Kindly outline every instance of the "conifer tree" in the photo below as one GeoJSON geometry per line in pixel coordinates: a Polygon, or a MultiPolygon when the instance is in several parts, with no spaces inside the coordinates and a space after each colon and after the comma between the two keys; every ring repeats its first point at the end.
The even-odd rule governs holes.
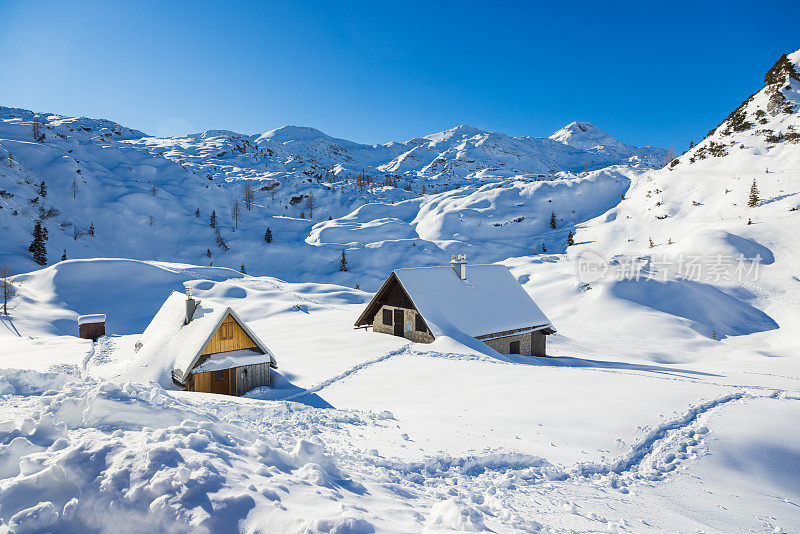
{"type": "Polygon", "coordinates": [[[217,218],[215,210],[212,210],[212,214],[211,214],[209,223],[211,228],[212,228],[216,229],[217,225],[217,218]]]}
{"type": "Polygon", "coordinates": [[[246,272],[246,268],[243,262],[240,267],[240,273],[244,274],[248,274],[246,272]]]}
{"type": "Polygon", "coordinates": [[[756,181],[754,180],[751,186],[748,204],[749,207],[757,207],[760,200],[760,193],[757,187],[756,181]]]}
{"type": "Polygon", "coordinates": [[[195,212],[195,217],[198,217],[198,219],[200,215],[200,211],[198,207],[195,212]]]}
{"type": "Polygon", "coordinates": [[[88,233],[90,236],[94,236],[95,234],[95,228],[92,221],[92,223],[90,223],[90,226],[88,230],[88,233]]]}
{"type": "Polygon", "coordinates": [[[543,242],[542,247],[542,253],[546,253],[547,251],[546,245],[543,242]]]}
{"type": "Polygon", "coordinates": [[[66,249],[64,249],[62,254],[61,261],[65,261],[69,258],[67,258],[66,249]]]}
{"type": "Polygon", "coordinates": [[[554,212],[551,212],[550,223],[549,221],[550,226],[552,229],[556,229],[557,227],[556,217],[554,212]]]}
{"type": "Polygon", "coordinates": [[[225,241],[219,230],[220,229],[215,229],[215,238],[217,246],[220,248],[224,251],[228,251],[229,247],[225,241]]]}
{"type": "Polygon", "coordinates": [[[571,246],[575,244],[574,239],[574,235],[572,231],[569,231],[567,238],[567,246],[571,246]]]}
{"type": "Polygon", "coordinates": [[[73,180],[71,186],[71,192],[74,200],[77,196],[78,195],[79,189],[78,183],[76,178],[73,178],[73,180]]]}
{"type": "Polygon", "coordinates": [[[33,233],[32,232],[33,238],[28,250],[31,252],[34,262],[40,265],[44,265],[47,263],[45,242],[47,239],[47,229],[41,225],[41,221],[37,220],[35,223],[33,233]]]}
{"type": "Polygon", "coordinates": [[[340,260],[340,265],[339,270],[343,272],[349,271],[348,270],[348,264],[345,250],[343,248],[340,260]]]}
{"type": "Polygon", "coordinates": [[[38,194],[44,199],[47,195],[47,189],[46,184],[44,180],[42,180],[38,186],[38,194]]]}
{"type": "Polygon", "coordinates": [[[207,257],[210,258],[212,257],[212,253],[210,249],[207,249],[206,254],[207,257]]]}
{"type": "Polygon", "coordinates": [[[270,243],[274,240],[273,239],[272,233],[269,227],[267,227],[264,238],[265,242],[270,243]]]}

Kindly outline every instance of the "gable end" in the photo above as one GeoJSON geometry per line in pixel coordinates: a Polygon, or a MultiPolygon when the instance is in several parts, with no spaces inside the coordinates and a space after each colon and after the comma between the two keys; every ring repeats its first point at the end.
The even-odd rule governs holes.
{"type": "Polygon", "coordinates": [[[380,288],[356,322],[355,326],[359,326],[372,325],[374,316],[385,305],[414,310],[419,313],[410,296],[402,285],[393,271],[380,288]]]}

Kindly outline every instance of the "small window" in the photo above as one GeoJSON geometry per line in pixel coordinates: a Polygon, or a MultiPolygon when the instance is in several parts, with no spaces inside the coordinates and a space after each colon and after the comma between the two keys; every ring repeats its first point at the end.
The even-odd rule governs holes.
{"type": "Polygon", "coordinates": [[[417,313],[415,317],[415,330],[421,332],[425,332],[427,331],[427,327],[424,320],[421,315],[422,314],[417,313]]]}
{"type": "Polygon", "coordinates": [[[226,323],[220,326],[219,332],[220,334],[220,339],[229,340],[233,339],[234,335],[234,327],[233,323],[226,323]]]}
{"type": "Polygon", "coordinates": [[[215,381],[220,382],[220,381],[224,381],[225,377],[225,374],[224,370],[218,370],[216,371],[215,372],[215,381]]]}
{"type": "Polygon", "coordinates": [[[510,343],[510,354],[520,354],[520,341],[513,341],[511,342],[510,343]]]}
{"type": "Polygon", "coordinates": [[[382,321],[384,325],[392,325],[393,323],[393,319],[392,321],[393,315],[392,310],[388,309],[383,309],[383,314],[382,321]]]}

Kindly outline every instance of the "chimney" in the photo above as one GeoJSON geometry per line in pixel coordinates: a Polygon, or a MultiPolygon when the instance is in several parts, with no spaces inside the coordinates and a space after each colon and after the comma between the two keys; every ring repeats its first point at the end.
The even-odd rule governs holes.
{"type": "Polygon", "coordinates": [[[186,304],[186,316],[184,324],[189,324],[191,321],[196,308],[198,304],[198,301],[192,298],[190,293],[190,289],[186,287],[186,293],[187,297],[186,304]]]}
{"type": "Polygon", "coordinates": [[[467,265],[466,254],[455,254],[457,255],[452,255],[450,263],[451,266],[457,275],[461,280],[467,280],[467,265]]]}

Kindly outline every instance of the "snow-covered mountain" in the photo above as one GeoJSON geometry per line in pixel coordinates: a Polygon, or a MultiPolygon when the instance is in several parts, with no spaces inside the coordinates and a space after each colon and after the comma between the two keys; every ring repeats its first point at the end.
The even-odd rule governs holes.
{"type": "MultiPolygon", "coordinates": [[[[497,229],[514,219],[515,235],[529,233],[514,249],[524,254],[543,244],[562,249],[548,236],[537,237],[552,210],[571,223],[588,219],[608,208],[627,186],[629,174],[642,172],[663,162],[663,149],[631,149],[624,153],[614,147],[625,146],[607,135],[609,150],[584,150],[550,138],[512,137],[464,126],[402,143],[367,145],[334,138],[312,128],[288,126],[253,136],[218,130],[176,138],[154,138],[109,121],[70,117],[0,107],[0,225],[6,237],[0,250],[0,259],[19,271],[34,266],[27,250],[36,219],[48,229],[48,263],[63,257],[123,257],[219,264],[236,268],[244,264],[256,273],[269,263],[273,274],[289,275],[265,253],[294,251],[308,257],[302,272],[312,275],[336,270],[337,248],[368,245],[354,233],[349,241],[328,240],[333,222],[323,229],[311,230],[317,222],[346,216],[373,202],[386,206],[378,219],[392,218],[401,211],[400,226],[370,224],[372,237],[385,230],[379,240],[395,246],[398,239],[430,241],[416,250],[428,250],[432,257],[405,261],[440,261],[442,239],[463,247],[471,246],[452,228],[441,234],[427,230],[418,234],[415,227],[433,227],[416,216],[420,206],[440,202],[436,194],[457,190],[456,197],[467,197],[484,184],[514,183],[524,197],[541,190],[538,202],[558,200],[559,205],[541,206],[509,199],[516,207],[505,213],[505,203],[480,210],[496,237],[511,241],[513,235],[497,229]],[[572,173],[592,168],[588,183],[610,181],[617,185],[598,191],[598,204],[571,198],[572,185],[583,178],[572,173]],[[264,236],[267,226],[276,237],[274,245],[265,249],[264,236]],[[231,220],[231,208],[238,198],[241,204],[239,221],[231,220]],[[253,189],[253,203],[242,203],[244,186],[253,189]],[[213,212],[219,222],[217,230],[208,226],[213,212]],[[46,197],[39,191],[44,181],[46,197]]],[[[590,185],[573,188],[588,200],[590,185]]],[[[495,260],[503,258],[490,253],[485,259],[495,260]]]]}
{"type": "Polygon", "coordinates": [[[593,154],[598,158],[613,159],[622,159],[627,158],[631,161],[652,162],[663,162],[667,153],[662,149],[651,147],[637,147],[625,144],[588,122],[573,122],[558,131],[548,138],[593,154]]]}

